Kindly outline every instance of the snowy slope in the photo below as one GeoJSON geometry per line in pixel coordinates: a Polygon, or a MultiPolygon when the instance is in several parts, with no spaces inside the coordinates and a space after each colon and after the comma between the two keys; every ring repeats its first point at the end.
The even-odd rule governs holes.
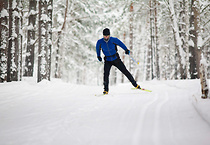
{"type": "Polygon", "coordinates": [[[158,81],[142,82],[141,86],[152,90],[153,92],[150,93],[138,90],[131,90],[131,84],[122,84],[115,86],[111,86],[109,95],[98,97],[94,94],[100,94],[103,90],[103,86],[83,86],[64,83],[59,80],[54,80],[51,82],[44,81],[38,84],[32,81],[14,82],[10,83],[0,84],[0,144],[3,145],[210,145],[210,99],[200,100],[200,87],[199,80],[177,81],[158,81]]]}

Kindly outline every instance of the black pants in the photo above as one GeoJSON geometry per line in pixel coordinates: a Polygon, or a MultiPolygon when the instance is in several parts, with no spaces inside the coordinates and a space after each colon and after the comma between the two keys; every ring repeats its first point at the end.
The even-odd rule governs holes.
{"type": "Polygon", "coordinates": [[[108,85],[109,87],[109,78],[110,70],[113,64],[116,67],[127,77],[134,87],[137,87],[137,84],[133,77],[130,73],[126,68],[124,64],[123,63],[120,58],[115,59],[117,60],[111,61],[105,61],[104,68],[104,90],[107,91],[109,90],[108,85]]]}

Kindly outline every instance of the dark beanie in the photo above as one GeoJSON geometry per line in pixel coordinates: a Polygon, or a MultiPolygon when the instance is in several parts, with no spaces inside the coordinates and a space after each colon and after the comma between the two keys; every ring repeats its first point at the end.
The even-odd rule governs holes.
{"type": "Polygon", "coordinates": [[[107,28],[106,27],[103,31],[103,35],[110,35],[110,30],[107,28]]]}

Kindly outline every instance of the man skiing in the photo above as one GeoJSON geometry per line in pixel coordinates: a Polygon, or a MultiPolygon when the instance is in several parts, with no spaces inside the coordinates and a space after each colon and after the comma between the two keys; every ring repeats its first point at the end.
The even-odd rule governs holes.
{"type": "Polygon", "coordinates": [[[109,88],[109,78],[110,70],[112,66],[113,65],[119,69],[129,80],[135,88],[140,89],[141,89],[139,85],[138,85],[129,71],[128,71],[123,63],[120,58],[118,53],[117,52],[117,45],[121,47],[121,48],[125,50],[125,54],[128,54],[128,56],[130,52],[124,44],[119,39],[114,37],[110,37],[110,30],[107,28],[106,27],[103,31],[103,38],[102,38],[97,41],[96,48],[97,57],[99,61],[102,61],[101,54],[100,56],[101,49],[105,56],[104,59],[105,60],[104,65],[104,90],[103,94],[108,94],[109,88]]]}

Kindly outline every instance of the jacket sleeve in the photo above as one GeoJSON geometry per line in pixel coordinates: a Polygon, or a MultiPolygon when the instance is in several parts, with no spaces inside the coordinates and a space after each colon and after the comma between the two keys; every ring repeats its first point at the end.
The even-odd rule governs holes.
{"type": "Polygon", "coordinates": [[[115,38],[115,43],[125,50],[127,50],[127,48],[124,43],[117,38],[115,38]]]}
{"type": "Polygon", "coordinates": [[[98,40],[96,45],[96,49],[97,57],[100,56],[100,49],[101,51],[99,40],[98,40]]]}

